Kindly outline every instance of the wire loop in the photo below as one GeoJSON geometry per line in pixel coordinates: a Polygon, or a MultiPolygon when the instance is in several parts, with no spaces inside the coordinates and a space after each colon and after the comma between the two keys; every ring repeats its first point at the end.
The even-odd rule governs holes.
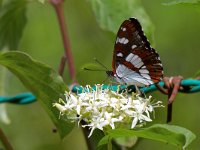
{"type": "MultiPolygon", "coordinates": [[[[36,101],[36,97],[31,93],[27,92],[29,93],[23,93],[13,96],[0,96],[0,103],[6,103],[23,104],[28,104],[36,101]]],[[[186,93],[195,93],[200,91],[200,80],[188,79],[181,81],[181,85],[183,88],[184,89],[180,89],[179,92],[186,93]]],[[[144,87],[140,88],[141,92],[147,93],[152,92],[156,90],[157,90],[157,88],[155,84],[153,84],[148,87],[144,87]]],[[[72,92],[76,93],[80,93],[84,90],[83,87],[77,85],[73,87],[72,92]]],[[[118,85],[105,85],[104,84],[103,89],[107,89],[108,88],[112,90],[117,91],[118,87],[118,85]]],[[[124,90],[128,87],[124,85],[122,85],[120,86],[121,90],[124,90]]],[[[134,91],[135,89],[135,87],[133,86],[129,86],[128,89],[134,91]]],[[[162,87],[164,86],[164,82],[162,81],[157,84],[160,84],[158,85],[162,87]]]]}

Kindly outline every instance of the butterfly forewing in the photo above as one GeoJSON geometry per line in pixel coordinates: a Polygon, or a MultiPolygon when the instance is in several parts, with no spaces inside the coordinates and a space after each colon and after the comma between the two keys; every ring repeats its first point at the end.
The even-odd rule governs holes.
{"type": "Polygon", "coordinates": [[[140,24],[137,19],[133,18],[128,19],[130,20],[125,20],[120,27],[116,38],[113,56],[113,73],[115,77],[118,82],[128,84],[128,85],[133,84],[140,86],[149,85],[157,82],[160,81],[163,76],[163,68],[158,54],[151,46],[143,32],[140,24]]]}

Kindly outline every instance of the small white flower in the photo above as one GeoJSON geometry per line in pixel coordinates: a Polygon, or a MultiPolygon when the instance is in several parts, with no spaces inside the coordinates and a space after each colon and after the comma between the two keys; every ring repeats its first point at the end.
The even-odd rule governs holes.
{"type": "Polygon", "coordinates": [[[53,106],[57,108],[60,112],[61,114],[65,112],[64,111],[66,110],[66,107],[58,103],[54,103],[53,106]]]}
{"type": "Polygon", "coordinates": [[[120,93],[118,88],[117,92],[107,89],[103,89],[103,85],[96,85],[94,89],[88,85],[83,89],[82,93],[75,95],[73,93],[67,92],[65,94],[65,100],[60,99],[58,103],[52,104],[60,111],[61,115],[66,115],[68,119],[74,121],[78,121],[78,126],[82,119],[86,124],[81,127],[89,127],[90,131],[89,138],[93,132],[96,128],[102,130],[115,129],[123,124],[130,124],[132,129],[139,125],[143,125],[144,122],[148,122],[152,121],[150,114],[154,112],[154,108],[158,107],[162,107],[161,102],[159,101],[155,103],[150,102],[152,98],[150,95],[147,99],[135,93],[131,94],[126,93],[128,92],[120,93]]]}

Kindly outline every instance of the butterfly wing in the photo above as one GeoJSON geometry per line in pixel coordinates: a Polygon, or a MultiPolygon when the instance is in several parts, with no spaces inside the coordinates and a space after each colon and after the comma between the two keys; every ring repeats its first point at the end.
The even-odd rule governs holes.
{"type": "Polygon", "coordinates": [[[133,18],[128,19],[130,20],[125,20],[120,27],[117,35],[114,49],[112,67],[113,65],[113,73],[117,81],[121,83],[130,85],[133,84],[139,86],[149,85],[160,81],[163,76],[163,69],[158,53],[154,50],[156,49],[151,48],[150,44],[147,39],[143,32],[140,24],[137,19],[133,18]]]}

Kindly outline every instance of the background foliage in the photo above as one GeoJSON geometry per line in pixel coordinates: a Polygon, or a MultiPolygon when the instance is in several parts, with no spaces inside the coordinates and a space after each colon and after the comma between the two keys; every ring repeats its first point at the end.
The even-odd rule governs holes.
{"type": "MultiPolygon", "coordinates": [[[[155,27],[154,47],[159,53],[164,66],[165,76],[182,75],[186,78],[193,76],[199,67],[198,58],[200,54],[199,48],[200,26],[198,6],[188,5],[161,5],[167,1],[159,0],[149,1],[141,0],[141,3],[145,9],[155,27]]],[[[77,77],[80,84],[88,84],[101,83],[106,77],[104,72],[83,72],[79,69],[85,63],[92,62],[94,57],[98,58],[103,63],[111,69],[112,50],[114,45],[115,35],[110,32],[101,30],[95,18],[92,7],[88,1],[80,1],[66,0],[65,5],[65,11],[71,45],[77,72],[77,77]]],[[[86,149],[82,134],[79,129],[75,128],[73,132],[62,141],[59,139],[59,135],[51,132],[54,126],[51,121],[38,102],[23,106],[8,104],[8,113],[11,120],[11,125],[0,124],[8,135],[8,137],[16,150],[20,149],[39,150],[47,149],[51,150],[60,149],[86,149]]],[[[48,4],[43,5],[32,1],[27,7],[27,23],[21,40],[18,49],[29,54],[34,58],[48,64],[57,70],[63,50],[61,37],[53,7],[48,4]]],[[[194,94],[179,94],[173,107],[173,119],[172,124],[176,124],[191,130],[197,135],[197,139],[190,145],[188,149],[194,150],[199,148],[200,142],[200,129],[198,124],[200,120],[199,111],[199,93],[194,94]]],[[[172,150],[177,148],[169,145],[153,141],[140,139],[140,141],[136,146],[137,150],[155,149],[172,150]]],[[[9,95],[20,93],[26,90],[17,78],[10,74],[10,80],[6,87],[6,94],[9,95]]],[[[156,122],[165,123],[166,119],[166,111],[157,110],[156,122]]],[[[154,97],[166,103],[167,97],[155,91],[154,97]]],[[[64,78],[69,84],[69,78],[66,70],[64,78]]],[[[1,0],[0,1],[1,8],[1,0]]]]}

